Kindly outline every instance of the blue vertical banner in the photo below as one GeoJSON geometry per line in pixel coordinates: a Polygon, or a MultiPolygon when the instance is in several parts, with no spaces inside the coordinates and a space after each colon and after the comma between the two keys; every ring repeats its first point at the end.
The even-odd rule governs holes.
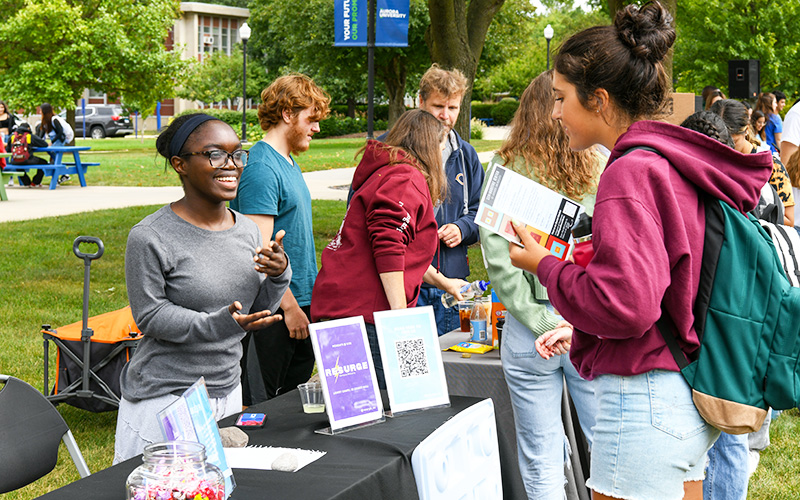
{"type": "Polygon", "coordinates": [[[409,16],[410,4],[409,0],[377,0],[376,23],[376,46],[408,47],[408,42],[409,16]]]}
{"type": "Polygon", "coordinates": [[[335,46],[366,46],[368,34],[368,9],[367,0],[335,0],[335,46]]]}

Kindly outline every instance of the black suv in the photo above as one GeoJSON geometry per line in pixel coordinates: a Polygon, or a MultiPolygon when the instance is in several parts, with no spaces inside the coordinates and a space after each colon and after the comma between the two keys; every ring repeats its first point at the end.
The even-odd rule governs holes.
{"type": "MultiPolygon", "coordinates": [[[[130,118],[124,115],[121,106],[115,105],[90,104],[85,106],[86,113],[85,117],[86,131],[86,136],[95,139],[101,139],[107,136],[125,136],[134,132],[130,118]]],[[[84,127],[84,116],[80,105],[75,112],[75,137],[83,137],[84,127]]]]}

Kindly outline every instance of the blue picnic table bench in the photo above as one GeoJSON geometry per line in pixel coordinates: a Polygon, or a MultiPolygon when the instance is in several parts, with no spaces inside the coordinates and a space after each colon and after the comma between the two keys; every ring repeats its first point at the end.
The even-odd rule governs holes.
{"type": "Polygon", "coordinates": [[[53,162],[49,164],[29,165],[15,165],[8,162],[5,171],[26,171],[40,169],[44,171],[45,175],[52,178],[48,189],[53,190],[58,186],[58,180],[61,175],[76,175],[78,176],[81,187],[86,187],[85,174],[88,166],[99,166],[101,163],[82,162],[80,156],[80,151],[90,150],[91,146],[49,146],[47,147],[32,148],[34,153],[41,152],[54,153],[55,155],[53,162]],[[64,153],[71,153],[73,161],[64,161],[64,153]]]}

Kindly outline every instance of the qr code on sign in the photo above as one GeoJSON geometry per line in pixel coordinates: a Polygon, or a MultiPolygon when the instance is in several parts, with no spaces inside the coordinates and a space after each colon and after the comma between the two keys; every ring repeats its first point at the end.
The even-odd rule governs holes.
{"type": "Polygon", "coordinates": [[[405,378],[429,374],[429,370],[425,354],[424,343],[422,338],[399,341],[395,343],[401,378],[405,378]]]}

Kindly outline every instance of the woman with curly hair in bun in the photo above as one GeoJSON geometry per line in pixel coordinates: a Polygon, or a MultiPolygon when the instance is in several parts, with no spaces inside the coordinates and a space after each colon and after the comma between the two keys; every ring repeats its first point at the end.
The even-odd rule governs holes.
{"type": "MultiPolygon", "coordinates": [[[[585,268],[556,258],[518,227],[524,247],[510,245],[511,263],[537,275],[556,310],[575,327],[569,357],[582,377],[593,380],[598,409],[593,435],[590,479],[587,483],[595,499],[701,499],[706,453],[720,433],[704,421],[693,404],[691,392],[656,325],[663,309],[674,319],[679,346],[689,356],[699,348],[693,314],[703,250],[705,218],[697,190],[702,190],[746,213],[755,207],[761,188],[770,176],[772,162],[768,154],[744,155],[700,133],[647,118],[659,116],[671,88],[662,61],[676,38],[671,15],[657,2],[638,7],[631,4],[619,11],[612,26],[596,26],[575,34],[561,46],[554,62],[555,119],[560,120],[573,150],[582,150],[599,143],[612,151],[599,181],[592,225],[594,256],[585,268]]],[[[570,335],[562,329],[536,339],[546,345],[570,335]]]]}
{"type": "MultiPolygon", "coordinates": [[[[481,227],[481,245],[494,290],[507,310],[502,346],[502,364],[514,411],[519,464],[528,499],[559,500],[564,496],[565,435],[561,418],[562,389],[565,381],[578,413],[581,428],[589,443],[597,409],[591,382],[582,379],[572,365],[566,350],[540,356],[533,347],[537,337],[556,328],[571,328],[553,309],[547,297],[547,291],[536,278],[511,264],[506,239],[481,227]]],[[[581,203],[590,215],[594,205],[595,192],[603,158],[593,150],[571,151],[564,130],[551,116],[553,108],[552,69],[535,78],[521,96],[520,105],[513,119],[510,134],[489,166],[502,165],[581,203]]]]}

